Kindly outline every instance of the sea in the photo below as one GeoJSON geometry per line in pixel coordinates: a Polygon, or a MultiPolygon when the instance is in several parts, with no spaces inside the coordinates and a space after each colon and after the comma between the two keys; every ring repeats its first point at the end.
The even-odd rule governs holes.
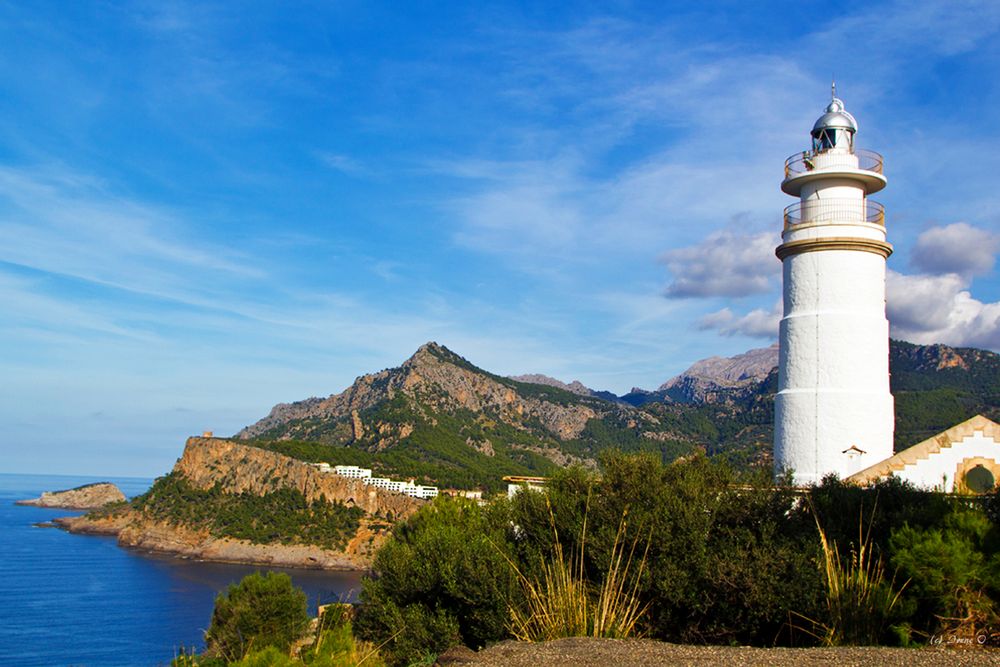
{"type": "Polygon", "coordinates": [[[38,497],[43,491],[62,490],[98,481],[113,481],[129,498],[148,490],[152,479],[10,474],[0,474],[0,665],[35,666],[166,666],[180,651],[204,649],[203,634],[209,623],[216,595],[251,572],[268,570],[286,572],[307,595],[312,615],[318,604],[339,601],[355,601],[360,589],[361,573],[272,568],[206,562],[154,554],[119,547],[113,537],[75,535],[56,528],[35,527],[39,523],[81,512],[14,505],[15,500],[38,497]]]}

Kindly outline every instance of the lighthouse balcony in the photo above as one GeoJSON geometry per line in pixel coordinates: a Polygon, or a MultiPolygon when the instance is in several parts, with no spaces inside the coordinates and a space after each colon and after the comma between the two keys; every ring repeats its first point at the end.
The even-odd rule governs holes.
{"type": "Polygon", "coordinates": [[[883,157],[877,152],[860,148],[852,151],[832,149],[833,150],[805,151],[790,156],[785,162],[785,178],[813,171],[817,169],[842,168],[858,169],[883,174],[883,157]]]}
{"type": "Polygon", "coordinates": [[[886,186],[886,179],[883,173],[883,157],[877,152],[862,149],[852,150],[834,149],[801,152],[788,157],[785,163],[785,178],[781,185],[781,189],[788,194],[798,197],[805,184],[823,179],[837,178],[855,181],[862,185],[867,194],[877,192],[886,186]]]}
{"type": "Polygon", "coordinates": [[[830,199],[801,201],[784,208],[784,230],[788,230],[808,225],[827,225],[867,223],[885,227],[885,209],[881,203],[867,199],[832,198],[830,199]]]}

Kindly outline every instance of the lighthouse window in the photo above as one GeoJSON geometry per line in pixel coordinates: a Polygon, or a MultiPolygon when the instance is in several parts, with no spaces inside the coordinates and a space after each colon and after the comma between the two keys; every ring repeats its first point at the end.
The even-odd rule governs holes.
{"type": "Polygon", "coordinates": [[[965,485],[971,492],[979,494],[988,492],[992,490],[996,484],[995,478],[991,471],[980,464],[965,473],[965,485]]]}
{"type": "Polygon", "coordinates": [[[821,130],[818,136],[814,138],[813,144],[815,152],[827,150],[835,146],[834,130],[830,129],[831,130],[821,130]]]}

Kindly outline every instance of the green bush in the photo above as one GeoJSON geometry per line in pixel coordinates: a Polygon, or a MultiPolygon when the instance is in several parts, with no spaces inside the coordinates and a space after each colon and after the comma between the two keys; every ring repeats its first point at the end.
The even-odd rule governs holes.
{"type": "Polygon", "coordinates": [[[888,541],[892,530],[905,524],[920,528],[938,526],[956,509],[955,503],[943,494],[923,491],[896,477],[881,479],[867,489],[843,482],[829,476],[810,491],[809,501],[829,539],[845,549],[856,548],[858,540],[858,527],[863,524],[873,544],[884,550],[888,550],[888,541]]]}
{"type": "Polygon", "coordinates": [[[506,637],[508,602],[519,588],[503,552],[510,528],[504,501],[484,508],[466,500],[439,497],[396,528],[393,536],[377,553],[373,566],[374,576],[364,581],[359,611],[354,626],[359,636],[384,646],[390,664],[406,664],[440,652],[460,642],[475,648],[506,637]]]}
{"type": "Polygon", "coordinates": [[[307,601],[304,592],[294,586],[288,574],[268,572],[264,574],[256,573],[246,576],[237,584],[230,585],[227,591],[216,598],[210,626],[205,636],[208,655],[220,657],[230,662],[242,659],[251,649],[258,651],[272,646],[287,655],[291,644],[302,636],[308,626],[307,601]]]}
{"type": "Polygon", "coordinates": [[[636,628],[647,636],[671,642],[766,645],[827,641],[908,643],[910,628],[920,634],[997,623],[1000,598],[1000,501],[992,495],[982,502],[987,512],[941,494],[920,491],[894,478],[863,489],[829,478],[803,498],[787,486],[773,483],[768,473],[739,474],[724,462],[699,456],[665,465],[657,454],[615,454],[604,455],[601,476],[579,468],[558,471],[545,494],[526,492],[483,508],[464,502],[441,498],[403,523],[376,556],[374,580],[366,581],[356,628],[367,640],[387,644],[391,664],[420,660],[460,641],[474,648],[511,636],[507,611],[512,608],[525,618],[525,590],[510,573],[518,570],[528,582],[544,582],[558,541],[565,554],[582,554],[572,564],[574,576],[592,590],[600,586],[615,561],[615,543],[649,545],[644,569],[633,591],[646,611],[636,628]],[[837,589],[845,592],[831,600],[824,565],[837,564],[837,589]],[[817,519],[827,535],[827,552],[822,552],[817,519]],[[623,515],[628,517],[625,534],[617,535],[623,515]]]}
{"type": "Polygon", "coordinates": [[[551,481],[547,494],[520,492],[511,503],[501,499],[486,508],[447,499],[438,500],[401,525],[375,558],[375,578],[365,583],[357,626],[360,635],[377,643],[387,641],[393,661],[403,662],[439,652],[459,641],[475,648],[510,636],[508,608],[524,609],[525,593],[513,574],[512,563],[529,581],[542,581],[558,540],[565,554],[584,554],[575,567],[595,590],[613,568],[616,544],[650,544],[644,569],[634,590],[647,612],[638,629],[659,639],[688,642],[773,644],[792,610],[814,612],[819,608],[823,583],[816,561],[818,546],[812,517],[795,509],[792,494],[761,477],[752,488],[724,464],[700,458],[665,466],[656,455],[612,455],[605,457],[602,477],[578,468],[559,472],[551,481]],[[623,515],[628,518],[625,534],[617,534],[623,515]],[[585,519],[588,523],[585,548],[581,541],[585,519]]]}
{"type": "Polygon", "coordinates": [[[974,636],[978,630],[999,621],[997,601],[1000,584],[1000,537],[995,526],[981,513],[967,510],[959,510],[949,515],[936,527],[919,528],[903,525],[893,531],[890,540],[892,564],[911,582],[905,596],[911,605],[911,615],[915,631],[922,635],[947,633],[974,636]]]}
{"type": "MultiPolygon", "coordinates": [[[[649,603],[646,633],[669,642],[771,644],[778,637],[792,609],[816,609],[823,584],[815,564],[816,545],[811,520],[794,510],[794,499],[787,490],[774,486],[767,475],[741,479],[727,464],[700,456],[665,466],[656,456],[611,453],[602,458],[603,476],[595,482],[591,504],[591,529],[587,549],[593,580],[610,565],[617,524],[626,511],[629,517],[629,540],[649,541],[650,547],[640,596],[649,603]]],[[[556,518],[577,514],[581,498],[578,481],[567,476],[553,481],[552,501],[556,518]],[[566,489],[567,480],[577,491],[566,489]],[[569,510],[557,507],[569,502],[569,510]]],[[[570,532],[561,528],[560,536],[570,532]]]]}
{"type": "Polygon", "coordinates": [[[241,659],[234,662],[230,662],[228,667],[295,667],[303,665],[303,663],[290,657],[287,653],[280,650],[273,646],[267,648],[249,653],[241,659]]]}

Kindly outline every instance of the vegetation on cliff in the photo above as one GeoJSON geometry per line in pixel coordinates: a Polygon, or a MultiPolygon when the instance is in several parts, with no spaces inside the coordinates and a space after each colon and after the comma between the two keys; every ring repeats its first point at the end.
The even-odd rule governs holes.
{"type": "Polygon", "coordinates": [[[131,501],[131,507],[144,517],[193,529],[205,529],[214,537],[229,537],[261,544],[310,544],[332,549],[342,549],[357,530],[364,510],[326,501],[308,502],[301,492],[286,487],[260,495],[249,493],[232,494],[224,492],[217,486],[205,491],[193,486],[180,474],[173,472],[156,480],[150,490],[131,501]]]}

